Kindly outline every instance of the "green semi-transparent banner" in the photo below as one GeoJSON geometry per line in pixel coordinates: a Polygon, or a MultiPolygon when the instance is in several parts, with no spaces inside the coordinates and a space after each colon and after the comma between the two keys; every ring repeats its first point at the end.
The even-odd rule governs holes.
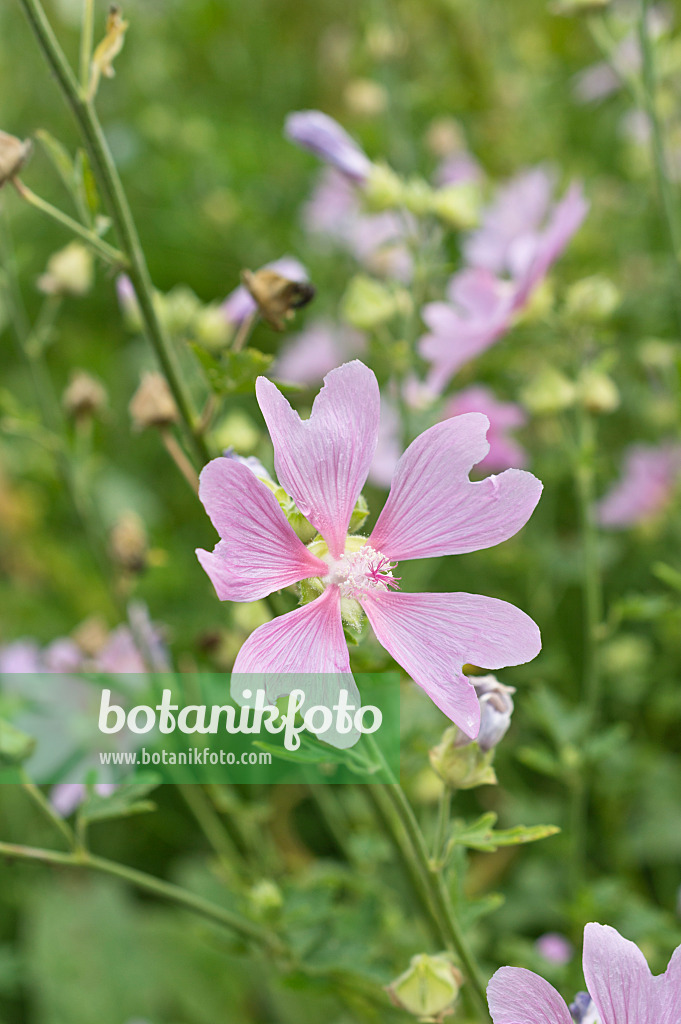
{"type": "Polygon", "coordinates": [[[354,783],[387,782],[399,778],[399,678],[397,674],[244,674],[163,672],[154,674],[18,673],[0,675],[0,783],[30,780],[41,785],[88,784],[104,792],[122,784],[195,783],[354,783]]]}

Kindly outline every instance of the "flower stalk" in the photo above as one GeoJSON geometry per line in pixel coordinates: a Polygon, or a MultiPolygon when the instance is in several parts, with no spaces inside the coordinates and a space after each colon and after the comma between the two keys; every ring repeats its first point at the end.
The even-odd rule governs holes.
{"type": "Polygon", "coordinates": [[[91,161],[93,174],[101,191],[129,266],[128,272],[136,294],[147,334],[172,392],[198,460],[202,463],[208,461],[209,455],[205,441],[197,429],[197,420],[190,396],[180,375],[172,350],[170,338],[156,311],[153,299],[154,289],[139,236],[121,180],[93,104],[75,76],[55,35],[39,0],[19,0],[40,47],[78,124],[91,161]]]}

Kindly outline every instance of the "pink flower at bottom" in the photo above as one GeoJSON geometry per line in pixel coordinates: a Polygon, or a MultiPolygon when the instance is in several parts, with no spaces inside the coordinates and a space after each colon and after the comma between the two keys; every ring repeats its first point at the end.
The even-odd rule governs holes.
{"type": "MultiPolygon", "coordinates": [[[[61,783],[53,787],[50,796],[50,803],[61,817],[67,817],[83,803],[87,795],[87,789],[84,783],[61,783]]],[[[117,785],[113,783],[96,783],[93,790],[100,796],[105,797],[110,795],[117,789],[117,785]]]]}
{"type": "Polygon", "coordinates": [[[296,536],[272,491],[239,462],[223,458],[211,461],[201,473],[200,497],[221,538],[214,551],[196,551],[221,600],[252,601],[305,579],[316,598],[254,630],[235,659],[234,673],[351,673],[342,615],[364,611],[380,643],[446,715],[473,739],[479,733],[480,707],[474,688],[462,671],[467,662],[492,670],[532,660],[541,649],[538,627],[524,612],[501,600],[464,593],[403,593],[394,569],[399,561],[469,552],[495,545],[514,535],[526,523],[538,501],[543,485],[529,473],[516,469],[476,482],[469,480],[470,469],[487,454],[487,417],[473,412],[432,426],[414,441],[398,461],[388,499],[370,536],[348,535],[350,519],[372,463],[379,426],[379,388],[373,372],[357,360],[329,372],[308,420],[303,421],[271,381],[259,377],[255,390],[274,445],[278,481],[319,534],[307,548],[296,536]]]}
{"type": "MultiPolygon", "coordinates": [[[[583,966],[586,984],[600,1024],[678,1024],[681,1001],[681,946],[674,952],[665,974],[653,977],[642,953],[634,943],[624,938],[612,927],[591,923],[586,925],[584,933],[583,966]]],[[[553,986],[533,972],[522,968],[502,967],[492,978],[487,987],[488,1004],[494,1024],[574,1024],[568,1006],[553,986]]]]}
{"type": "Polygon", "coordinates": [[[522,446],[509,435],[510,430],[521,428],[526,422],[526,415],[523,409],[515,403],[498,401],[490,389],[480,386],[472,386],[454,395],[445,408],[445,415],[449,417],[471,412],[480,412],[488,417],[490,425],[487,435],[489,446],[489,453],[478,465],[478,470],[498,471],[513,467],[522,468],[527,464],[527,454],[522,446]]]}

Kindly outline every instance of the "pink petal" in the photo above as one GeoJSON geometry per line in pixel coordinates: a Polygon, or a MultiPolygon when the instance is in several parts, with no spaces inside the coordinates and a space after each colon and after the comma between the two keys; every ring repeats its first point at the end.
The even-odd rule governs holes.
{"type": "Polygon", "coordinates": [[[335,558],[342,556],[350,517],[369,470],[377,443],[379,416],[379,392],[375,374],[357,360],[345,364],[326,375],[324,386],[315,400],[309,420],[302,421],[276,386],[261,376],[256,383],[256,394],[274,444],[276,469],[279,481],[303,513],[322,535],[335,558]]]}
{"type": "Polygon", "coordinates": [[[655,984],[658,989],[659,1003],[657,1024],[677,1024],[681,999],[681,945],[674,952],[664,975],[655,979],[655,984]]]}
{"type": "Polygon", "coordinates": [[[236,658],[233,673],[350,673],[349,657],[340,614],[340,591],[333,586],[326,589],[320,597],[257,628],[245,642],[236,658]]]}
{"type": "Polygon", "coordinates": [[[489,446],[485,438],[489,423],[487,417],[477,412],[450,418],[428,429],[411,444],[398,463],[389,496],[368,542],[374,548],[393,560],[440,556],[473,551],[493,546],[513,536],[528,520],[540,497],[543,485],[530,473],[515,468],[477,482],[469,481],[469,470],[486,456],[489,446]]]}
{"type": "Polygon", "coordinates": [[[583,970],[589,993],[598,1011],[600,1024],[660,1024],[658,1009],[658,989],[655,983],[663,980],[653,978],[645,958],[636,944],[622,937],[613,927],[590,923],[585,926],[583,953],[583,970]]]}
{"type": "Polygon", "coordinates": [[[462,671],[465,662],[482,668],[495,669],[528,661],[538,655],[541,645],[538,627],[526,614],[506,602],[481,596],[462,593],[447,594],[435,593],[412,594],[386,591],[364,593],[361,601],[378,640],[443,712],[471,738],[476,738],[479,729],[480,709],[474,688],[462,671]]]}
{"type": "Polygon", "coordinates": [[[258,599],[278,589],[312,576],[325,575],[328,569],[325,563],[311,554],[294,533],[271,490],[256,478],[247,466],[228,458],[216,458],[203,469],[200,479],[199,496],[222,540],[212,553],[201,549],[196,552],[200,563],[210,578],[221,600],[249,601],[258,599]]]}
{"type": "Polygon", "coordinates": [[[487,995],[490,1011],[494,1024],[572,1024],[572,1019],[565,1002],[553,986],[538,975],[526,969],[506,966],[500,969],[494,974],[487,986],[487,995]]]}

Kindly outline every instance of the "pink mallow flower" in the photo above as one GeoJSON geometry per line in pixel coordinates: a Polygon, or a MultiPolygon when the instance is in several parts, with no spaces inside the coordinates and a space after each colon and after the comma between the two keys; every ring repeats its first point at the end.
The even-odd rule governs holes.
{"type": "Polygon", "coordinates": [[[673,497],[675,489],[681,478],[681,445],[671,442],[658,445],[637,444],[630,447],[625,455],[622,476],[596,505],[596,518],[603,527],[614,529],[625,529],[651,519],[664,510],[673,497]]]}
{"type": "Polygon", "coordinates": [[[365,347],[365,338],[361,333],[347,326],[337,326],[332,322],[324,320],[317,320],[309,323],[303,331],[291,337],[279,353],[272,370],[278,379],[306,386],[320,383],[325,375],[345,358],[361,352],[365,347]]]}
{"type": "Polygon", "coordinates": [[[351,675],[342,615],[365,612],[379,642],[448,717],[473,739],[479,732],[480,706],[474,687],[462,671],[466,662],[490,669],[531,661],[541,649],[538,627],[524,612],[501,600],[463,593],[403,593],[395,572],[398,561],[463,553],[493,546],[512,536],[527,522],[540,497],[542,484],[529,473],[516,469],[474,483],[468,478],[471,467],[487,455],[487,417],[473,412],[432,426],[415,440],[398,461],[388,499],[370,536],[348,535],[350,519],[372,463],[378,435],[380,397],[375,374],[358,360],[329,372],[307,420],[302,420],[272,382],[260,376],[256,384],[257,397],[274,444],[275,466],[279,482],[320,535],[307,547],[297,538],[272,491],[239,462],[221,457],[211,462],[202,470],[199,495],[221,538],[214,551],[196,551],[221,600],[253,601],[305,579],[316,598],[256,629],[239,650],[233,673],[314,673],[351,675]]]}
{"type": "Polygon", "coordinates": [[[579,996],[572,1008],[573,1016],[561,996],[548,982],[529,970],[504,966],[494,974],[487,987],[488,1004],[494,1024],[572,1024],[575,1019],[580,1024],[597,1019],[600,1024],[678,1024],[681,1001],[681,946],[676,949],[664,975],[653,976],[642,953],[634,943],[624,938],[612,927],[591,923],[584,928],[583,969],[590,999],[579,996]]]}
{"type": "Polygon", "coordinates": [[[572,944],[564,935],[554,932],[550,932],[544,934],[538,938],[535,944],[536,951],[546,960],[557,965],[564,965],[570,962],[574,954],[574,948],[572,944]]]}
{"type": "Polygon", "coordinates": [[[361,185],[368,179],[372,166],[371,161],[361,148],[339,123],[328,115],[318,110],[308,110],[290,113],[286,119],[284,129],[285,136],[300,147],[309,151],[339,171],[354,183],[361,185]]]}
{"type": "Polygon", "coordinates": [[[527,454],[524,448],[510,436],[509,432],[524,426],[526,422],[526,415],[523,409],[513,402],[499,402],[491,390],[482,386],[472,386],[454,395],[445,408],[445,418],[472,412],[477,412],[486,415],[490,424],[487,436],[489,451],[487,455],[478,465],[477,469],[495,472],[513,467],[522,468],[527,464],[527,454]]]}

